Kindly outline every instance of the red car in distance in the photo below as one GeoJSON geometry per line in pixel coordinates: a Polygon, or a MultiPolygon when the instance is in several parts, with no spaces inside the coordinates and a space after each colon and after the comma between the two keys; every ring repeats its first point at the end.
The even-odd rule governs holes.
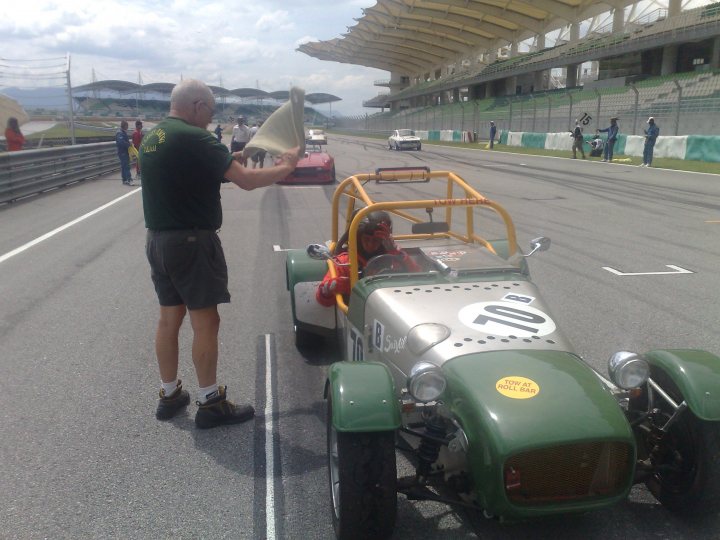
{"type": "Polygon", "coordinates": [[[336,175],[334,158],[325,152],[320,145],[307,145],[304,157],[299,160],[295,170],[286,179],[277,183],[286,185],[303,184],[315,184],[324,183],[331,184],[336,182],[336,175]]]}

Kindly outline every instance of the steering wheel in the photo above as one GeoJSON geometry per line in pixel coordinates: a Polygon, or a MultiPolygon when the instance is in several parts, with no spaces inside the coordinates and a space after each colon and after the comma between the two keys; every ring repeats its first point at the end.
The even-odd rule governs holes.
{"type": "Polygon", "coordinates": [[[401,273],[407,272],[407,267],[402,256],[395,254],[383,254],[372,258],[368,262],[363,271],[363,277],[369,277],[377,275],[401,273]]]}

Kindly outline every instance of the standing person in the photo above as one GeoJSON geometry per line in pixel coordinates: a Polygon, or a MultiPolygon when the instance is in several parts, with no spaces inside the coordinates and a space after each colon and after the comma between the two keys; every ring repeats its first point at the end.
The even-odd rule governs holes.
{"type": "MultiPolygon", "coordinates": [[[[255,169],[258,165],[261,170],[264,166],[264,162],[266,155],[266,150],[261,150],[252,155],[251,159],[252,163],[252,168],[255,169]]],[[[257,122],[250,128],[251,134],[251,140],[256,133],[260,126],[262,126],[262,122],[257,122]]]]}
{"type": "Polygon", "coordinates": [[[497,131],[497,128],[493,120],[490,123],[490,139],[489,143],[490,145],[490,149],[494,149],[494,143],[497,131]]]}
{"type": "Polygon", "coordinates": [[[616,117],[612,117],[610,120],[610,125],[608,128],[600,129],[598,131],[607,133],[607,139],[604,150],[604,159],[600,160],[603,162],[611,162],[613,158],[613,149],[619,132],[619,128],[616,117]]]}
{"type": "Polygon", "coordinates": [[[190,398],[178,378],[179,330],[188,312],[193,332],[192,355],[199,386],[195,424],[200,429],[246,421],[254,416],[252,405],[237,405],[227,400],[226,387],[217,385],[218,339],[220,320],[217,304],[229,302],[227,266],[217,231],[222,223],[220,184],[226,179],[247,190],[268,186],[286,177],[297,165],[299,147],[293,148],[278,158],[276,165],[265,170],[251,170],[241,165],[242,154],[232,154],[206,129],[214,114],[215,101],[211,90],[201,81],[185,80],[174,87],[171,94],[169,115],[144,137],[140,155],[143,173],[142,200],[147,231],[146,253],[160,306],[155,346],[161,382],[156,418],[168,420],[189,404],[190,398]]]}
{"type": "MultiPolygon", "coordinates": [[[[135,125],[135,130],[132,135],[132,143],[135,149],[139,152],[140,147],[143,136],[143,124],[141,120],[136,120],[135,125]]],[[[140,163],[138,158],[136,164],[136,180],[139,181],[141,177],[140,163]]]]}
{"type": "Polygon", "coordinates": [[[125,185],[134,185],[130,169],[130,165],[129,148],[131,143],[127,133],[128,125],[127,121],[123,120],[120,125],[120,129],[116,133],[115,140],[121,167],[121,173],[122,183],[125,185]]]}
{"type": "Polygon", "coordinates": [[[251,136],[250,128],[246,124],[246,119],[239,115],[237,125],[233,127],[233,133],[231,143],[231,151],[235,152],[243,150],[248,141],[250,140],[251,136]]]}
{"type": "Polygon", "coordinates": [[[653,117],[649,117],[647,121],[648,128],[644,130],[645,136],[646,134],[643,155],[643,162],[642,167],[651,167],[652,159],[653,161],[654,146],[659,135],[660,131],[659,127],[656,125],[653,117]]]}
{"type": "Polygon", "coordinates": [[[580,122],[576,121],[575,127],[571,134],[573,138],[572,153],[573,151],[573,159],[576,159],[576,153],[579,149],[582,155],[582,159],[586,159],[583,146],[584,142],[584,138],[583,136],[582,129],[580,126],[580,122]]]}
{"type": "Polygon", "coordinates": [[[8,117],[7,126],[5,132],[7,151],[17,151],[22,150],[26,140],[20,129],[18,120],[14,117],[8,117]]]}
{"type": "Polygon", "coordinates": [[[215,134],[217,138],[218,142],[221,142],[223,129],[219,123],[218,123],[214,131],[215,134]]]}

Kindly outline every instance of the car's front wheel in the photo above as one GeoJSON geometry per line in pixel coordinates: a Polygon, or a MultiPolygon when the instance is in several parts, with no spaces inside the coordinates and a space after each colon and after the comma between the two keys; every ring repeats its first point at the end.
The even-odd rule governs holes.
{"type": "MultiPolygon", "coordinates": [[[[651,414],[651,423],[635,426],[640,437],[641,449],[648,455],[653,467],[653,473],[645,483],[651,493],[669,510],[686,515],[709,515],[720,510],[720,423],[701,420],[687,408],[664,434],[657,428],[664,426],[674,410],[658,395],[655,400],[655,409],[651,414]]],[[[651,377],[679,405],[684,399],[678,387],[666,373],[658,368],[653,367],[651,377]]],[[[638,409],[637,404],[631,400],[631,408],[638,409]]],[[[638,406],[645,407],[647,402],[643,399],[638,406]]]]}
{"type": "Polygon", "coordinates": [[[341,540],[374,538],[378,539],[387,538],[392,534],[395,523],[397,507],[396,480],[395,439],[394,432],[359,433],[339,432],[334,428],[332,421],[333,401],[329,395],[327,409],[327,443],[328,465],[333,524],[337,538],[341,540]]]}

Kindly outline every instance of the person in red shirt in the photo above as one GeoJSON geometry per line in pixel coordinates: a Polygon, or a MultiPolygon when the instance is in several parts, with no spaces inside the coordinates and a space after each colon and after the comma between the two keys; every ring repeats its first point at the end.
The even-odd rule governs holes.
{"type": "MultiPolygon", "coordinates": [[[[142,121],[138,120],[135,123],[135,130],[132,135],[132,142],[135,149],[139,151],[141,142],[143,138],[143,134],[142,129],[143,129],[143,125],[142,121]]],[[[138,158],[136,161],[136,180],[140,180],[140,163],[138,158]]]]}
{"type": "Polygon", "coordinates": [[[14,117],[10,117],[8,120],[5,132],[6,143],[8,151],[17,151],[22,150],[26,140],[20,130],[18,120],[14,117]]]}
{"type": "MultiPolygon", "coordinates": [[[[363,270],[371,258],[386,254],[398,256],[401,261],[403,271],[412,272],[420,271],[420,267],[408,256],[406,252],[397,247],[392,236],[392,221],[388,213],[384,211],[374,211],[364,217],[358,227],[358,244],[357,248],[358,260],[358,265],[361,275],[363,270]]],[[[347,233],[339,241],[335,251],[337,255],[332,258],[335,265],[335,277],[328,271],[316,290],[316,299],[321,305],[329,307],[336,304],[336,294],[349,295],[350,291],[350,272],[347,233]]]]}

